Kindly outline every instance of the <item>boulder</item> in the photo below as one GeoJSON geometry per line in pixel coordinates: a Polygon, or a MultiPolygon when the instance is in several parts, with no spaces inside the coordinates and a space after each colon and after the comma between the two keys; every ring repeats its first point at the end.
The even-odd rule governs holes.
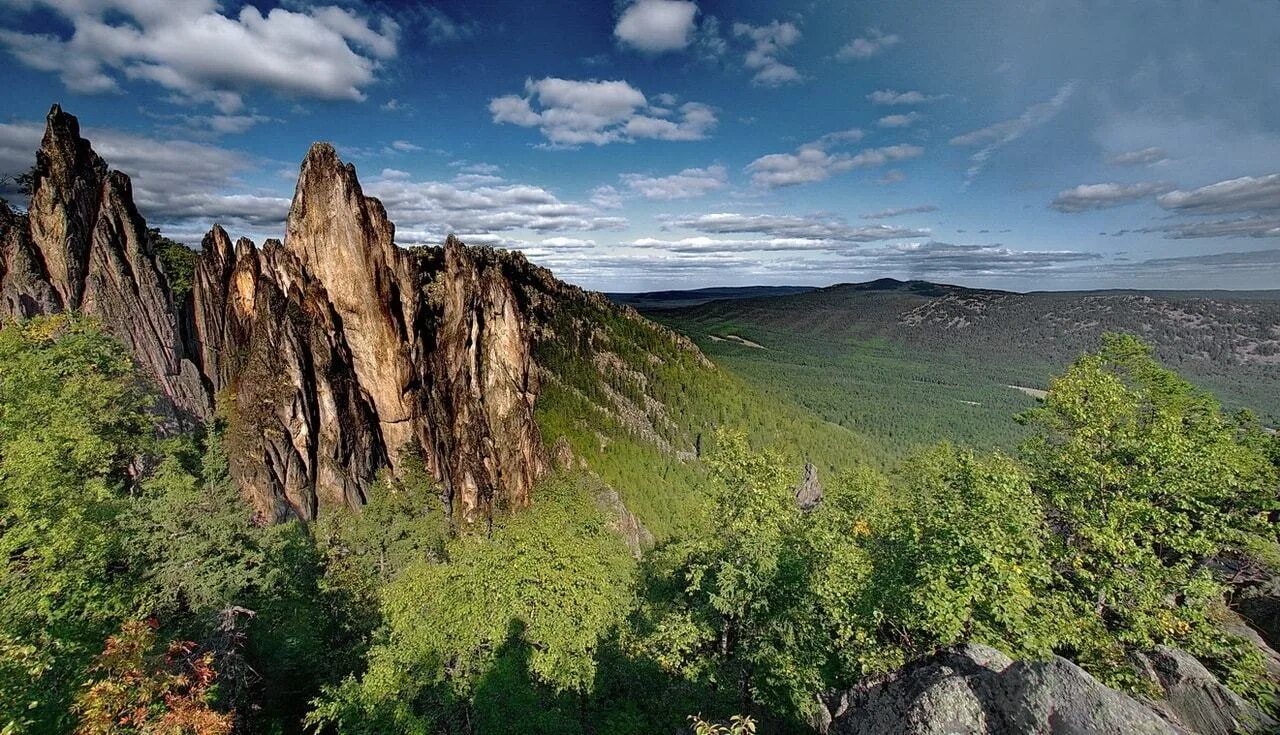
{"type": "Polygon", "coordinates": [[[1275,732],[1278,723],[1259,709],[1224,686],[1196,659],[1186,652],[1164,646],[1157,646],[1153,651],[1136,656],[1138,672],[1163,689],[1164,697],[1151,705],[1168,719],[1199,735],[1233,735],[1237,733],[1250,733],[1275,732]]]}
{"type": "Polygon", "coordinates": [[[1149,704],[1107,687],[1068,660],[1056,656],[1046,661],[1013,661],[994,648],[969,644],[944,650],[909,665],[882,680],[869,682],[828,700],[830,717],[826,732],[838,735],[965,735],[1023,733],[1065,735],[1145,733],[1151,735],[1215,735],[1245,731],[1266,731],[1275,724],[1220,684],[1192,656],[1170,649],[1159,649],[1143,659],[1151,675],[1167,693],[1165,700],[1149,704]]]}

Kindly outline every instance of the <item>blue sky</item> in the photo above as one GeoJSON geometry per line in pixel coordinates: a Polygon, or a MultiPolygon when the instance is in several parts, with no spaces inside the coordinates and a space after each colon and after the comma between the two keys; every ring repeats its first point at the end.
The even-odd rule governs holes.
{"type": "Polygon", "coordinates": [[[357,168],[367,192],[384,199],[403,245],[437,243],[450,231],[471,243],[521,249],[565,279],[605,291],[768,283],[825,284],[890,276],[1019,289],[1280,287],[1280,66],[1274,62],[1280,2],[737,2],[634,0],[620,2],[240,3],[209,0],[0,0],[6,92],[0,102],[0,172],[29,166],[47,107],[56,100],[76,116],[107,161],[133,177],[140,210],[169,235],[194,245],[215,221],[255,240],[281,235],[298,164],[312,140],[330,140],[357,168]]]}

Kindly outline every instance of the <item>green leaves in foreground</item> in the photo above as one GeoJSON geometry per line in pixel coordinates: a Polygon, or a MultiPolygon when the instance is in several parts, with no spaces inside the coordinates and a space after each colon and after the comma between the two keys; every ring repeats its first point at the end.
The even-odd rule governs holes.
{"type": "Polygon", "coordinates": [[[1155,363],[1148,347],[1132,337],[1111,336],[1097,354],[1085,355],[1053,384],[1043,405],[1023,417],[1035,433],[1020,461],[999,454],[983,455],[944,445],[909,458],[892,478],[860,468],[829,484],[822,505],[808,516],[795,509],[785,466],[774,454],[749,451],[742,435],[722,434],[710,463],[717,475],[706,531],[656,551],[648,561],[636,648],[672,674],[738,697],[742,707],[796,717],[807,715],[817,691],[848,686],[868,675],[882,674],[939,647],[970,640],[988,643],[1021,658],[1065,654],[1114,685],[1137,687],[1126,654],[1162,643],[1181,647],[1206,660],[1237,690],[1261,702],[1269,689],[1257,650],[1223,631],[1215,620],[1225,590],[1207,568],[1215,554],[1275,552],[1274,531],[1265,520],[1276,505],[1276,473],[1258,428],[1224,414],[1214,400],[1155,363]]]}
{"type": "Polygon", "coordinates": [[[1128,335],[1107,335],[1099,352],[1083,356],[1052,384],[1043,404],[1022,417],[1036,432],[1023,449],[1033,480],[1057,529],[1052,541],[1061,588],[1096,632],[1072,641],[1082,660],[1102,671],[1126,669],[1122,652],[1165,642],[1214,659],[1242,659],[1228,638],[1217,632],[1208,615],[1211,606],[1220,602],[1223,590],[1204,563],[1223,551],[1274,547],[1274,532],[1264,520],[1276,506],[1276,470],[1262,449],[1258,427],[1225,415],[1216,401],[1155,361],[1148,345],[1128,335]]]}
{"type": "Polygon", "coordinates": [[[48,732],[66,717],[65,709],[81,671],[119,619],[131,609],[136,581],[129,573],[128,548],[118,529],[126,513],[130,461],[142,451],[151,433],[145,398],[137,386],[130,358],[122,346],[99,331],[92,322],[68,315],[4,326],[0,331],[0,557],[7,561],[0,569],[0,651],[5,653],[0,670],[0,727],[29,722],[48,732]]]}
{"type": "Polygon", "coordinates": [[[410,566],[383,592],[384,638],[370,651],[368,672],[329,691],[310,718],[313,722],[331,725],[343,732],[432,732],[461,717],[490,723],[478,731],[536,732],[551,728],[545,718],[556,719],[556,703],[567,695],[573,700],[590,692],[595,676],[595,654],[602,639],[621,623],[628,607],[631,560],[622,544],[606,526],[587,489],[566,478],[549,482],[535,498],[534,506],[497,523],[490,538],[463,536],[446,545],[447,562],[423,561],[410,566]],[[523,698],[529,709],[515,706],[523,698]]]}

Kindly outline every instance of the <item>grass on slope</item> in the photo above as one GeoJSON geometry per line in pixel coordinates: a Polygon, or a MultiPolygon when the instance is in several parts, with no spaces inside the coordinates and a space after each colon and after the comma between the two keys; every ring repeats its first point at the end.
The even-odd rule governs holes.
{"type": "Polygon", "coordinates": [[[691,336],[714,361],[740,376],[761,391],[804,408],[879,444],[878,456],[902,456],[917,447],[946,440],[982,447],[1012,448],[1022,436],[1022,429],[1012,417],[1035,403],[1035,399],[1008,385],[1017,385],[1018,373],[998,370],[966,355],[942,352],[923,355],[919,351],[883,338],[840,338],[827,334],[787,331],[729,318],[682,319],[661,311],[652,316],[691,336]],[[761,350],[725,338],[734,334],[764,346],[761,350]]]}
{"type": "Polygon", "coordinates": [[[689,529],[702,502],[706,475],[698,456],[709,450],[713,430],[720,425],[745,429],[756,446],[777,446],[792,459],[799,483],[804,460],[812,461],[825,478],[860,462],[882,463],[887,455],[879,446],[853,431],[828,422],[782,395],[756,389],[750,382],[707,361],[691,344],[630,312],[590,299],[566,299],[557,307],[552,337],[541,341],[538,362],[546,368],[536,414],[547,445],[565,437],[575,457],[619,492],[626,504],[660,540],[689,529]]]}

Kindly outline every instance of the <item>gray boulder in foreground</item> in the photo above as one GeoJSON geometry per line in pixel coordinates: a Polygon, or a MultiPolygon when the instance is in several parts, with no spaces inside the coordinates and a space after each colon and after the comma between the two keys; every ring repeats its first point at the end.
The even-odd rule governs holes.
{"type": "Polygon", "coordinates": [[[1055,657],[1047,661],[1014,661],[994,648],[966,643],[908,665],[884,681],[856,687],[829,700],[830,720],[827,732],[833,735],[965,735],[1019,733],[1054,735],[1114,734],[1189,735],[1225,735],[1236,732],[1272,732],[1276,723],[1223,686],[1192,657],[1174,649],[1158,649],[1140,660],[1139,666],[1166,690],[1166,698],[1150,705],[1106,686],[1066,659],[1055,657]]]}

